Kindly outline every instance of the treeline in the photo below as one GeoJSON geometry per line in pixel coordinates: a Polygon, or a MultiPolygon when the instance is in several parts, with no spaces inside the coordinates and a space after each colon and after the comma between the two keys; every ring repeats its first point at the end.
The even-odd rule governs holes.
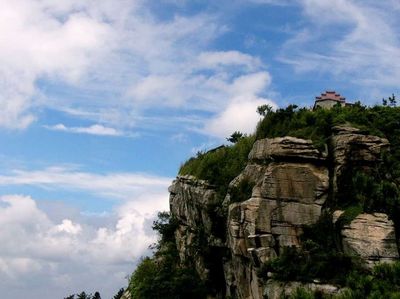
{"type": "MultiPolygon", "coordinates": [[[[64,297],[64,299],[101,299],[101,297],[100,293],[96,291],[94,294],[84,292],[83,290],[81,293],[75,294],[69,295],[71,296],[64,297]]],[[[122,288],[116,293],[118,294],[114,295],[112,299],[120,299],[122,296],[124,292],[124,289],[122,288]]]]}
{"type": "MultiPolygon", "coordinates": [[[[293,105],[273,111],[269,106],[260,106],[257,112],[264,117],[259,123],[254,135],[246,136],[237,131],[227,138],[233,145],[223,146],[207,152],[200,152],[181,166],[179,174],[184,175],[191,175],[215,185],[222,200],[225,195],[229,184],[245,167],[248,155],[255,141],[259,139],[287,136],[311,139],[320,151],[326,150],[334,126],[346,125],[358,128],[364,133],[387,138],[390,143],[390,150],[383,155],[381,160],[367,174],[356,166],[347,168],[345,175],[348,182],[343,188],[342,193],[330,203],[330,212],[340,208],[346,211],[334,225],[331,214],[325,213],[317,224],[304,228],[301,248],[288,248],[277,258],[269,261],[261,268],[259,274],[267,279],[272,271],[279,280],[311,282],[315,279],[349,288],[345,292],[335,298],[347,299],[352,298],[400,298],[400,263],[378,266],[371,271],[365,268],[357,257],[345,255],[337,244],[336,236],[341,227],[356,217],[359,213],[379,211],[387,213],[396,224],[396,232],[400,232],[400,109],[396,105],[396,99],[393,94],[380,105],[369,107],[358,102],[350,106],[342,107],[338,105],[329,110],[301,108],[293,105]]],[[[181,264],[176,247],[174,235],[178,223],[167,213],[161,213],[153,227],[160,235],[160,241],[155,247],[155,255],[151,258],[144,258],[130,279],[129,288],[133,299],[156,298],[204,298],[210,289],[206,282],[201,281],[191,265],[181,264]]],[[[239,194],[234,198],[245,201],[252,186],[245,182],[236,189],[231,191],[239,194]]],[[[290,298],[330,298],[300,289],[290,298]]]]}
{"type": "Polygon", "coordinates": [[[200,278],[192,265],[181,263],[176,246],[175,238],[174,234],[178,223],[166,211],[158,214],[158,220],[154,221],[153,228],[160,236],[158,243],[154,245],[155,252],[153,257],[147,257],[143,259],[131,277],[128,287],[133,299],[184,299],[188,298],[195,299],[204,299],[207,293],[207,288],[204,282],[200,278]]]}

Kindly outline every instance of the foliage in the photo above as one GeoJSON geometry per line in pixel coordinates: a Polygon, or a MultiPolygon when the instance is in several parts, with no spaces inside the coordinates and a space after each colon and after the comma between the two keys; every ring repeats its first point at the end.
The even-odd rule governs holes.
{"type": "Polygon", "coordinates": [[[306,242],[302,248],[289,247],[285,247],[283,251],[279,257],[268,262],[265,266],[264,273],[269,272],[273,272],[276,279],[284,281],[296,281],[311,282],[317,278],[323,281],[333,283],[343,283],[346,275],[350,270],[354,268],[354,262],[350,257],[338,251],[334,251],[324,252],[316,243],[310,242],[306,242]]]}
{"type": "Polygon", "coordinates": [[[331,109],[320,109],[312,110],[305,108],[299,108],[295,105],[290,105],[286,108],[277,109],[275,112],[271,111],[258,125],[256,135],[256,139],[271,137],[291,136],[311,139],[321,148],[326,143],[332,132],[332,127],[336,125],[346,124],[363,129],[368,133],[388,138],[391,143],[398,147],[400,139],[400,127],[399,123],[400,107],[380,106],[369,107],[364,106],[359,103],[355,103],[354,105],[346,107],[336,106],[331,109]]]}
{"type": "Polygon", "coordinates": [[[232,143],[237,143],[240,139],[244,137],[243,133],[239,132],[240,131],[235,131],[235,132],[231,134],[231,136],[226,140],[232,143]]]}
{"type": "Polygon", "coordinates": [[[300,287],[295,290],[295,292],[288,298],[291,299],[315,299],[314,293],[310,291],[300,287]]]}
{"type": "Polygon", "coordinates": [[[82,293],[77,294],[77,299],[92,299],[92,295],[91,294],[87,294],[84,292],[80,292],[82,293]]]}
{"type": "Polygon", "coordinates": [[[182,267],[178,267],[170,260],[160,260],[149,258],[144,258],[137,268],[131,279],[129,287],[133,298],[167,298],[204,298],[204,292],[201,283],[199,284],[197,280],[193,279],[196,275],[193,269],[182,267]]]}
{"type": "Polygon", "coordinates": [[[197,299],[205,298],[205,286],[194,269],[188,265],[181,265],[175,243],[174,232],[178,225],[177,220],[172,217],[166,212],[158,213],[158,218],[153,224],[153,229],[157,231],[160,236],[158,244],[155,246],[156,250],[153,258],[146,257],[142,259],[135,271],[130,278],[129,287],[133,299],[145,299],[150,298],[159,299],[163,298],[168,299],[192,298],[197,299]]]}
{"type": "Polygon", "coordinates": [[[153,223],[152,229],[157,232],[161,239],[160,239],[158,244],[158,248],[163,245],[165,244],[172,243],[176,240],[174,234],[176,229],[178,225],[178,220],[172,217],[171,216],[169,212],[159,212],[158,214],[158,218],[153,223]]]}
{"type": "MultiPolygon", "coordinates": [[[[289,136],[311,139],[317,148],[321,151],[326,149],[333,127],[340,124],[356,127],[366,133],[387,138],[391,144],[390,151],[383,154],[382,161],[371,165],[370,170],[366,171],[358,165],[350,163],[343,176],[344,182],[338,196],[328,204],[331,211],[340,208],[345,210],[334,226],[331,214],[324,214],[317,224],[303,228],[302,248],[289,247],[284,248],[279,257],[263,265],[259,275],[266,277],[267,272],[273,272],[275,278],[286,281],[291,280],[309,282],[317,278],[325,282],[348,286],[350,290],[342,294],[340,298],[399,298],[400,278],[399,264],[378,266],[371,272],[361,268],[359,258],[346,255],[342,252],[337,240],[338,228],[350,223],[359,213],[379,211],[388,213],[395,223],[397,232],[400,231],[400,193],[399,189],[400,177],[400,107],[396,107],[396,99],[394,95],[387,100],[384,106],[367,107],[357,103],[348,107],[335,106],[331,109],[320,109],[312,110],[291,105],[286,108],[273,111],[267,107],[259,107],[258,113],[264,117],[258,125],[255,136],[244,136],[239,132],[234,132],[228,140],[235,144],[228,146],[223,146],[207,152],[200,152],[181,166],[179,173],[183,175],[193,175],[199,179],[203,179],[216,186],[220,201],[225,196],[229,184],[245,167],[248,155],[256,139],[289,136]]],[[[154,222],[153,229],[159,232],[160,238],[154,258],[144,258],[130,280],[129,288],[134,298],[204,298],[206,286],[191,267],[180,263],[176,247],[174,233],[178,223],[167,213],[161,213],[158,220],[154,222]]],[[[244,180],[230,189],[232,201],[243,201],[250,197],[253,186],[248,180],[244,180]]],[[[212,262],[213,253],[208,244],[203,228],[199,227],[194,245],[197,251],[212,262]]],[[[217,220],[212,222],[225,229],[223,216],[217,204],[209,208],[209,215],[221,220],[221,226],[217,220]]],[[[297,290],[293,298],[321,298],[303,290],[297,290]]],[[[222,255],[213,255],[218,259],[222,255]]]]}
{"type": "Polygon", "coordinates": [[[229,184],[244,168],[247,162],[247,158],[254,142],[254,136],[247,136],[240,139],[238,142],[231,146],[225,146],[203,153],[198,153],[197,157],[189,159],[181,167],[179,173],[181,175],[192,175],[200,179],[206,180],[217,187],[221,200],[225,195],[229,184]]]}
{"type": "Polygon", "coordinates": [[[66,297],[64,299],[97,299],[101,299],[100,293],[99,292],[95,292],[94,295],[90,294],[91,293],[87,293],[83,291],[82,292],[78,294],[74,294],[66,297]]]}
{"type": "Polygon", "coordinates": [[[400,298],[400,263],[398,262],[391,264],[384,263],[376,265],[371,273],[362,273],[355,271],[350,274],[347,279],[347,287],[349,288],[343,295],[337,296],[337,298],[344,299],[361,299],[368,298],[372,299],[385,298],[400,298]]]}
{"type": "Polygon", "coordinates": [[[284,281],[297,281],[310,282],[317,278],[323,281],[333,283],[343,284],[345,280],[346,274],[359,267],[357,259],[346,255],[339,250],[335,241],[335,227],[333,226],[330,214],[323,214],[320,219],[316,224],[304,228],[304,232],[302,236],[302,248],[290,247],[285,247],[279,257],[268,262],[262,271],[263,277],[268,272],[273,272],[276,279],[284,281]]]}
{"type": "Polygon", "coordinates": [[[336,227],[339,229],[340,229],[345,225],[347,225],[351,223],[357,216],[363,212],[363,208],[359,205],[355,205],[357,206],[351,206],[346,209],[342,215],[337,219],[336,223],[336,227]]]}
{"type": "Polygon", "coordinates": [[[272,111],[272,106],[271,106],[267,104],[263,104],[265,105],[258,106],[257,109],[257,113],[261,115],[261,116],[265,116],[272,111]]]}
{"type": "Polygon", "coordinates": [[[125,289],[124,291],[124,288],[122,288],[116,293],[118,294],[114,295],[113,299],[120,299],[124,293],[125,289]]]}
{"type": "Polygon", "coordinates": [[[233,186],[230,190],[230,195],[231,203],[234,202],[241,202],[247,200],[251,197],[253,188],[255,184],[248,179],[242,179],[237,186],[233,186]]]}

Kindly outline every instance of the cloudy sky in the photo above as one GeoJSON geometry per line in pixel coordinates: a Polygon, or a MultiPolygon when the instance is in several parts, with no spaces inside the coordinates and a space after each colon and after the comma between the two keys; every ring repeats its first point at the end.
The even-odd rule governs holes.
{"type": "Polygon", "coordinates": [[[84,290],[89,292],[100,291],[104,298],[109,298],[127,284],[126,276],[131,273],[140,257],[149,253],[148,246],[156,240],[150,228],[157,210],[168,210],[168,187],[182,162],[198,151],[217,146],[235,130],[251,133],[258,120],[255,107],[265,103],[279,108],[290,103],[311,107],[315,96],[327,89],[334,89],[351,100],[361,100],[367,104],[379,103],[382,98],[400,92],[400,28],[398,24],[400,5],[399,0],[222,0],[218,1],[196,0],[0,0],[0,225],[0,296],[11,299],[32,298],[55,299],[84,290]]]}

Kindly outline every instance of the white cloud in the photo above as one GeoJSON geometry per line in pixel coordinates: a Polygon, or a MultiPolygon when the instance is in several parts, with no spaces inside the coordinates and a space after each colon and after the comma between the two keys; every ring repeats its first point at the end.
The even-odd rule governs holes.
{"type": "Polygon", "coordinates": [[[15,170],[7,175],[0,175],[0,186],[23,185],[54,189],[62,189],[87,191],[100,196],[128,200],[147,192],[149,189],[158,193],[166,192],[167,188],[171,182],[172,178],[161,177],[137,173],[119,173],[99,174],[83,172],[73,168],[69,168],[61,166],[54,166],[41,170],[34,170],[30,171],[24,170],[15,170]]]}
{"type": "Polygon", "coordinates": [[[276,106],[272,101],[261,98],[250,98],[246,97],[245,99],[241,98],[238,98],[234,101],[221,113],[207,123],[204,129],[204,131],[217,137],[224,138],[228,137],[235,131],[239,131],[243,133],[250,134],[254,133],[255,128],[260,118],[256,113],[257,107],[266,104],[276,107],[276,106]]]}
{"type": "Polygon", "coordinates": [[[57,131],[62,131],[72,133],[76,133],[93,135],[108,136],[123,136],[127,134],[117,129],[106,127],[100,124],[95,124],[88,127],[67,127],[63,124],[56,124],[58,125],[50,126],[45,126],[46,129],[57,131]]]}
{"type": "Polygon", "coordinates": [[[260,59],[253,57],[253,56],[236,51],[217,51],[213,52],[204,52],[200,54],[198,58],[198,62],[199,68],[209,68],[214,69],[217,67],[228,66],[232,65],[234,66],[241,65],[246,66],[249,70],[253,70],[259,68],[262,64],[260,59]]]}
{"type": "Polygon", "coordinates": [[[0,293],[7,298],[23,298],[28,295],[35,298],[60,298],[83,290],[90,291],[100,290],[104,298],[111,297],[121,287],[126,286],[125,276],[131,273],[140,257],[150,253],[148,247],[156,241],[156,235],[150,231],[151,223],[158,211],[165,211],[169,208],[167,187],[171,184],[172,178],[154,176],[138,173],[119,173],[97,174],[81,171],[77,168],[55,166],[40,170],[15,170],[9,174],[0,175],[0,186],[30,186],[36,189],[76,192],[82,198],[85,194],[115,200],[114,210],[94,216],[89,213],[79,213],[65,202],[62,207],[57,201],[36,201],[29,196],[19,195],[0,195],[0,226],[8,228],[0,231],[0,293]]]}
{"type": "Polygon", "coordinates": [[[281,60],[293,65],[298,72],[313,72],[327,74],[340,81],[350,82],[363,85],[367,94],[376,87],[385,88],[397,88],[400,82],[400,32],[394,21],[397,16],[398,5],[391,1],[378,2],[374,1],[314,0],[304,0],[299,2],[303,6],[304,15],[308,21],[294,37],[286,43],[281,60]]]}
{"type": "Polygon", "coordinates": [[[148,233],[147,226],[155,216],[157,211],[168,209],[167,193],[159,193],[149,192],[141,197],[117,207],[111,218],[113,225],[102,226],[101,224],[95,226],[86,221],[86,215],[76,220],[65,218],[59,223],[55,222],[37,206],[35,201],[30,197],[18,195],[0,196],[0,224],[8,229],[0,231],[0,241],[2,245],[0,249],[0,289],[2,296],[9,298],[23,298],[28,295],[35,298],[60,298],[84,290],[91,291],[100,290],[104,298],[111,297],[121,287],[126,286],[125,276],[131,273],[133,266],[142,255],[148,254],[148,246],[156,241],[156,235],[148,233]],[[42,285],[46,281],[46,288],[42,285]]]}
{"type": "Polygon", "coordinates": [[[74,224],[71,220],[67,219],[64,219],[61,224],[60,224],[55,227],[55,231],[60,232],[64,232],[70,234],[76,235],[80,233],[82,230],[82,229],[81,225],[77,224],[74,224]]]}
{"type": "MultiPolygon", "coordinates": [[[[0,50],[0,87],[2,91],[0,98],[0,104],[2,108],[0,114],[0,127],[23,128],[29,125],[35,118],[32,109],[38,104],[34,97],[37,88],[34,83],[40,78],[51,77],[60,78],[70,83],[77,83],[90,65],[96,61],[102,53],[107,52],[110,48],[112,37],[110,29],[107,23],[101,22],[95,18],[74,10],[72,6],[66,15],[57,15],[48,7],[44,1],[33,1],[19,0],[11,3],[6,1],[0,1],[0,35],[2,39],[2,46],[0,50]]],[[[57,8],[57,4],[53,4],[52,8],[57,8]]]]}
{"type": "Polygon", "coordinates": [[[229,29],[214,16],[202,13],[188,17],[177,15],[171,19],[162,21],[153,16],[144,2],[138,1],[77,1],[20,0],[0,5],[0,36],[5,36],[4,45],[0,50],[0,87],[3,91],[0,97],[0,103],[4,108],[0,113],[0,127],[25,128],[41,115],[35,112],[44,108],[62,111],[72,116],[99,123],[90,127],[68,127],[62,124],[56,125],[52,129],[69,132],[116,136],[133,128],[148,129],[154,127],[154,122],[171,123],[168,117],[147,117],[156,108],[166,107],[179,113],[183,110],[216,114],[227,107],[232,99],[230,84],[240,77],[265,72],[261,59],[238,51],[209,51],[209,43],[229,29]],[[69,91],[63,95],[50,95],[45,84],[52,84],[69,91]]]}
{"type": "Polygon", "coordinates": [[[223,138],[230,136],[235,131],[239,131],[248,134],[254,133],[256,125],[260,119],[256,111],[258,106],[266,104],[270,105],[274,108],[278,107],[273,101],[262,97],[262,94],[271,83],[271,79],[268,72],[258,72],[236,78],[231,84],[226,87],[227,93],[230,97],[228,102],[229,104],[212,118],[207,121],[203,129],[204,133],[223,138]]]}

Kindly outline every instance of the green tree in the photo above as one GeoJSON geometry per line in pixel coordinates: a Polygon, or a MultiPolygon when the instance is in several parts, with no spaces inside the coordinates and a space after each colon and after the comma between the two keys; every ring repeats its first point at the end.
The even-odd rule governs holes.
{"type": "Polygon", "coordinates": [[[390,105],[390,106],[395,107],[396,105],[396,98],[394,94],[392,94],[392,96],[388,98],[390,105]]]}
{"type": "Polygon", "coordinates": [[[77,299],[92,299],[92,296],[90,294],[86,294],[84,291],[79,294],[77,294],[77,299]]]}
{"type": "Polygon", "coordinates": [[[244,134],[238,131],[235,131],[228,139],[227,137],[227,141],[228,141],[235,144],[236,143],[242,138],[245,137],[242,135],[244,134]]]}
{"type": "Polygon", "coordinates": [[[272,111],[272,106],[271,106],[267,104],[263,104],[265,105],[258,106],[257,109],[257,113],[261,115],[261,116],[265,116],[272,111]]]}
{"type": "Polygon", "coordinates": [[[114,295],[113,299],[120,299],[124,293],[124,288],[122,288],[116,293],[118,294],[114,295]]]}

